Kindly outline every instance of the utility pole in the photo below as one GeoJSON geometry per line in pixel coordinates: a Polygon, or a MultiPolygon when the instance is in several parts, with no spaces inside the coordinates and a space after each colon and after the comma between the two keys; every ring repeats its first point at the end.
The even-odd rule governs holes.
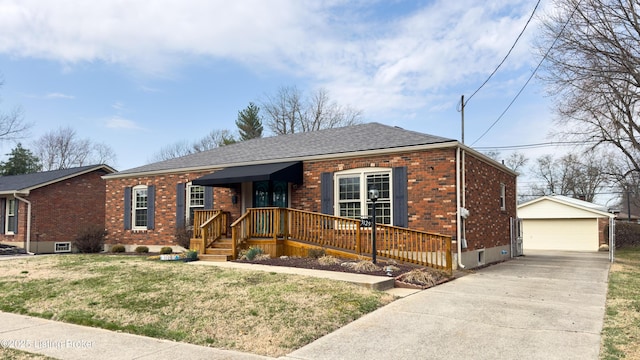
{"type": "Polygon", "coordinates": [[[461,98],[461,142],[463,145],[465,141],[464,134],[465,136],[464,125],[464,107],[465,109],[464,95],[462,95],[461,98]]]}

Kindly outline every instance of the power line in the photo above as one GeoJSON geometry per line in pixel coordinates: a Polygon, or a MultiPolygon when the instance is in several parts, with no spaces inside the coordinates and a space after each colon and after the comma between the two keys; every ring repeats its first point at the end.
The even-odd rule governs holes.
{"type": "Polygon", "coordinates": [[[500,115],[483,134],[474,141],[471,145],[472,146],[480,140],[498,123],[520,95],[524,90],[530,81],[536,73],[549,54],[564,31],[581,3],[582,0],[577,2],[577,3],[571,14],[567,19],[562,28],[558,33],[551,45],[548,49],[543,57],[529,77],[525,83],[505,109],[500,115]]]}
{"type": "MultiPolygon", "coordinates": [[[[460,103],[461,106],[464,107],[478,91],[482,89],[499,69],[507,59],[510,55],[531,21],[541,1],[542,0],[538,0],[530,16],[525,25],[519,34],[509,50],[502,60],[492,72],[488,77],[469,97],[464,103],[465,104],[460,103]]],[[[459,108],[458,111],[462,111],[459,108]]]]}
{"type": "Polygon", "coordinates": [[[494,150],[511,150],[526,149],[547,147],[558,146],[562,146],[581,145],[591,143],[596,143],[599,141],[594,140],[590,141],[569,141],[547,142],[529,144],[513,145],[499,146],[495,146],[475,147],[474,149],[481,151],[494,150]]]}

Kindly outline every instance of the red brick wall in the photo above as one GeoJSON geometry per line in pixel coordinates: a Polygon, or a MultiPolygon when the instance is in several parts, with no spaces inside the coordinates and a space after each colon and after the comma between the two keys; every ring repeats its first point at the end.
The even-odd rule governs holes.
{"type": "Polygon", "coordinates": [[[516,217],[516,177],[500,170],[496,167],[478,158],[467,153],[465,157],[466,202],[465,207],[471,212],[465,223],[468,250],[488,248],[510,244],[510,217],[516,217]],[[500,183],[505,184],[505,191],[506,195],[505,210],[501,210],[500,201],[500,183]]]}
{"type": "MultiPolygon", "coordinates": [[[[104,226],[105,206],[105,181],[100,177],[106,173],[100,170],[81,175],[40,188],[33,190],[29,195],[22,197],[32,203],[31,216],[31,241],[65,242],[74,240],[77,235],[88,225],[104,226]]],[[[18,201],[19,205],[18,214],[18,235],[2,235],[1,240],[25,242],[27,230],[27,206],[23,201],[18,201]]],[[[29,250],[35,251],[37,249],[33,248],[29,250]]]]}
{"type": "MultiPolygon", "coordinates": [[[[337,172],[351,169],[377,167],[384,168],[407,167],[409,228],[440,233],[456,237],[456,148],[446,148],[409,152],[390,155],[381,155],[344,159],[309,161],[303,163],[303,185],[293,186],[291,193],[291,207],[316,212],[321,212],[321,172],[337,172]]],[[[131,245],[174,245],[173,236],[175,229],[176,195],[176,184],[188,182],[209,172],[198,172],[116,179],[107,179],[106,224],[108,231],[108,243],[113,244],[119,243],[131,245]],[[124,188],[139,185],[156,185],[155,229],[146,231],[124,230],[124,188]]],[[[515,177],[467,154],[467,207],[471,212],[467,225],[467,239],[471,241],[469,249],[483,248],[509,244],[509,216],[515,216],[515,177]],[[499,184],[502,180],[507,186],[507,211],[499,211],[499,184]]],[[[238,189],[214,188],[214,208],[232,212],[232,220],[240,216],[242,195],[238,189]],[[232,204],[230,198],[238,191],[238,204],[232,204]]]]}
{"type": "MultiPolygon", "coordinates": [[[[176,184],[181,183],[187,183],[212,171],[181,173],[130,178],[108,179],[106,183],[106,211],[105,218],[107,233],[106,244],[145,245],[159,245],[168,246],[175,245],[174,238],[176,223],[176,184]],[[155,212],[154,229],[146,230],[124,230],[124,188],[137,185],[155,185],[155,212]]],[[[230,211],[233,219],[240,216],[241,206],[240,201],[236,204],[232,204],[231,198],[236,190],[227,188],[214,188],[214,208],[219,210],[230,211]]]]}
{"type": "Polygon", "coordinates": [[[315,212],[321,212],[320,186],[321,180],[319,175],[323,172],[337,172],[351,169],[375,167],[385,168],[402,167],[407,166],[409,227],[420,230],[442,233],[448,235],[455,235],[456,225],[455,180],[455,149],[436,149],[417,152],[410,152],[391,155],[369,156],[365,158],[357,158],[304,162],[304,186],[293,190],[291,203],[292,207],[315,212]]]}

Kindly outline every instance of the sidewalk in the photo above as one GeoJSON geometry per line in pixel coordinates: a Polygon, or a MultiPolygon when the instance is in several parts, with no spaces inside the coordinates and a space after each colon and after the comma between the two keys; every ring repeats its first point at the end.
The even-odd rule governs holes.
{"type": "MultiPolygon", "coordinates": [[[[609,264],[606,253],[549,253],[539,252],[486,268],[448,283],[405,297],[371,313],[324,337],[287,355],[283,359],[477,359],[598,359],[606,296],[609,264]]],[[[120,333],[0,312],[0,346],[12,345],[23,350],[63,359],[271,359],[266,357],[120,333]]]]}

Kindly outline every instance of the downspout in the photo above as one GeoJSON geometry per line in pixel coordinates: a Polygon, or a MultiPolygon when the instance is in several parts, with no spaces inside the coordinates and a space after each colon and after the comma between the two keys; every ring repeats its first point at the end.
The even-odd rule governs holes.
{"type": "Polygon", "coordinates": [[[462,264],[461,259],[462,232],[461,225],[461,216],[460,212],[461,204],[461,174],[460,157],[461,149],[459,145],[456,150],[456,207],[457,205],[456,217],[457,235],[456,233],[457,253],[457,264],[460,269],[464,269],[466,267],[462,264]]]}
{"type": "Polygon", "coordinates": [[[27,253],[32,254],[34,254],[30,252],[31,229],[31,202],[25,199],[20,197],[17,193],[14,193],[13,196],[20,201],[21,201],[27,204],[27,221],[26,238],[26,242],[25,249],[27,253]]]}

